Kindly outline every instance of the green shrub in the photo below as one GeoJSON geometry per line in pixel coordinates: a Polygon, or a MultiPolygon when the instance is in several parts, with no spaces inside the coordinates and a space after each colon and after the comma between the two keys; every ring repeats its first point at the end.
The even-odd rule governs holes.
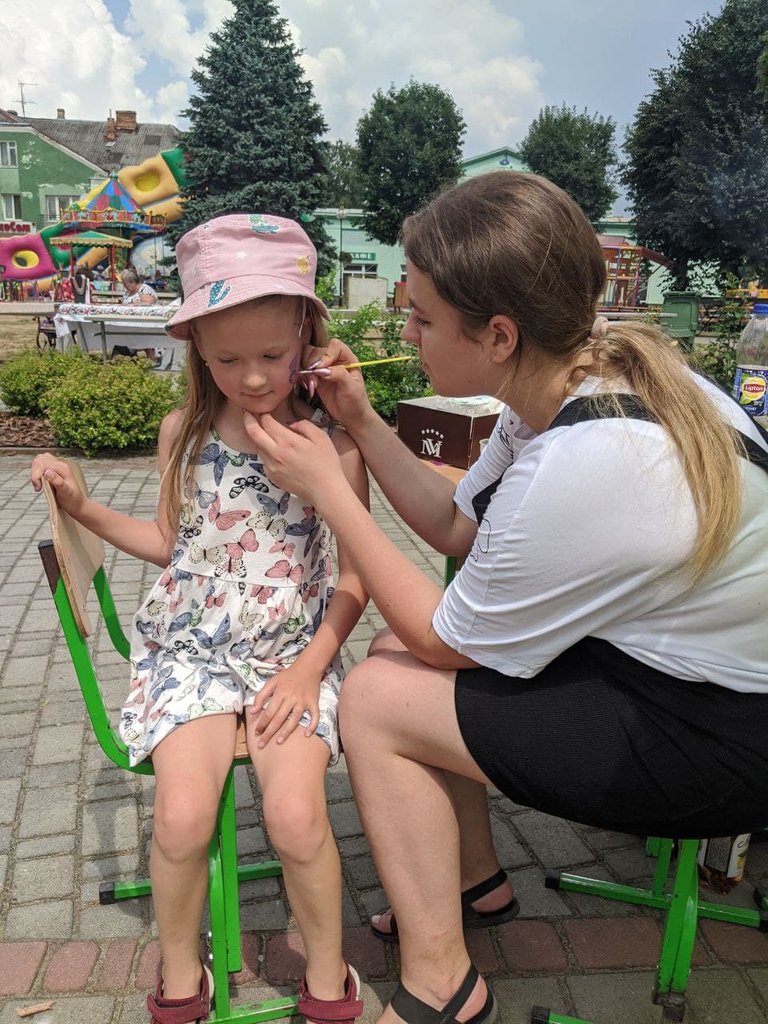
{"type": "Polygon", "coordinates": [[[329,325],[330,337],[337,337],[351,348],[360,361],[370,360],[388,356],[413,356],[409,361],[375,366],[363,371],[366,383],[366,390],[372,405],[381,416],[392,421],[396,417],[397,401],[434,394],[423,371],[414,346],[403,343],[400,336],[404,323],[403,318],[386,314],[375,302],[362,307],[349,317],[333,317],[329,325]]]}
{"type": "Polygon", "coordinates": [[[715,338],[706,345],[695,347],[690,356],[690,361],[694,367],[718,383],[730,393],[733,388],[736,370],[736,345],[745,321],[745,309],[742,303],[734,300],[723,302],[715,332],[715,338]]]}
{"type": "Polygon", "coordinates": [[[0,396],[11,412],[18,415],[37,417],[44,417],[45,394],[70,371],[72,358],[57,352],[26,352],[11,359],[0,368],[0,396]]]}
{"type": "Polygon", "coordinates": [[[89,456],[102,449],[116,450],[149,448],[156,444],[160,423],[165,415],[178,404],[177,388],[172,379],[152,373],[148,360],[119,359],[107,364],[82,358],[72,365],[71,371],[48,393],[47,410],[57,445],[79,447],[89,456]]]}

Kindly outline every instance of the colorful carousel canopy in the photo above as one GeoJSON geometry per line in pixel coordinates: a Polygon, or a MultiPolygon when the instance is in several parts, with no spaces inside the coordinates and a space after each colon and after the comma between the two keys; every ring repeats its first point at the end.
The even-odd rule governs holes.
{"type": "Polygon", "coordinates": [[[128,192],[122,187],[115,174],[111,174],[106,180],[81,199],[62,212],[62,221],[84,226],[109,224],[129,228],[133,231],[160,231],[165,225],[165,218],[160,215],[149,215],[139,208],[128,192]]]}
{"type": "Polygon", "coordinates": [[[73,234],[56,236],[55,245],[62,248],[87,247],[122,248],[131,248],[133,244],[132,240],[97,231],[85,231],[73,234]]]}

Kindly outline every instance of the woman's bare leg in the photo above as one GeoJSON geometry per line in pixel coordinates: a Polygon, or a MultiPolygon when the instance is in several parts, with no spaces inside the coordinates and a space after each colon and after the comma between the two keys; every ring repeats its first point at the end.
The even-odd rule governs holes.
{"type": "MultiPolygon", "coordinates": [[[[470,963],[462,934],[460,896],[460,839],[456,810],[446,773],[463,776],[482,786],[489,784],[464,745],[455,716],[453,696],[455,674],[429,668],[404,651],[382,650],[353,669],[342,686],[341,707],[342,735],[355,797],[380,876],[398,920],[401,945],[401,970],[404,986],[419,998],[439,1009],[448,1002],[463,980],[470,963]]],[[[485,999],[485,984],[481,979],[457,1019],[463,1021],[479,1013],[485,999]]],[[[380,1020],[389,1024],[399,1018],[389,1006],[380,1020]]]]}
{"type": "Polygon", "coordinates": [[[291,906],[301,933],[307,955],[306,979],[308,988],[316,999],[331,1000],[343,998],[347,971],[341,953],[342,923],[340,858],[328,819],[324,783],[330,748],[316,736],[306,737],[302,728],[297,728],[285,742],[279,745],[273,740],[260,751],[256,745],[257,736],[252,729],[248,730],[249,749],[262,790],[265,824],[283,867],[283,877],[291,906]]]}
{"type": "Polygon", "coordinates": [[[162,958],[163,994],[166,999],[182,999],[196,995],[200,986],[201,971],[199,941],[202,912],[207,890],[207,850],[214,829],[221,791],[232,762],[235,746],[236,720],[234,713],[204,717],[184,724],[163,739],[152,753],[156,785],[150,867],[153,900],[162,958]]]}
{"type": "MultiPolygon", "coordinates": [[[[493,843],[486,784],[458,775],[446,772],[446,779],[453,801],[459,829],[461,875],[460,888],[462,892],[474,886],[495,874],[500,867],[493,843]]],[[[489,912],[506,905],[512,899],[513,889],[509,881],[473,903],[474,909],[489,912]]],[[[406,649],[390,630],[383,630],[373,641],[369,651],[369,655],[398,652],[404,653],[406,649]]],[[[391,909],[388,909],[370,919],[378,931],[385,933],[390,932],[391,909]]]]}

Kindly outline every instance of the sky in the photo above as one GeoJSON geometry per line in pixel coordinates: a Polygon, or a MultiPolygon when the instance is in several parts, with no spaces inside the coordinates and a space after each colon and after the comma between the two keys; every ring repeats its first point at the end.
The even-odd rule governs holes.
{"type": "MultiPolygon", "coordinates": [[[[630,4],[609,0],[278,0],[279,11],[287,20],[328,125],[328,138],[354,142],[356,124],[377,90],[404,86],[410,78],[440,85],[452,94],[467,122],[463,154],[469,158],[502,146],[517,147],[542,105],[563,103],[615,118],[619,144],[640,100],[652,90],[650,69],[666,66],[689,22],[719,10],[721,0],[644,0],[630,4]]],[[[139,120],[187,124],[180,115],[191,91],[190,74],[210,35],[233,10],[229,0],[0,0],[0,107],[21,112],[19,80],[24,82],[27,116],[54,117],[59,106],[72,118],[101,119],[114,109],[136,109],[139,120]]]]}

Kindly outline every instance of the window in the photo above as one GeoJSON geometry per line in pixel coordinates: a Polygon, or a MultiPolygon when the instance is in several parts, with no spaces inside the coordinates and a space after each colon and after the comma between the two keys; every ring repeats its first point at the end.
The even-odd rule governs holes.
{"type": "Polygon", "coordinates": [[[78,195],[50,195],[46,197],[46,221],[51,222],[55,222],[61,220],[62,211],[81,197],[78,195]]]}
{"type": "Polygon", "coordinates": [[[378,270],[377,263],[369,262],[356,261],[350,262],[344,264],[344,272],[345,276],[369,278],[376,278],[378,270]]]}
{"type": "Polygon", "coordinates": [[[17,145],[15,141],[0,141],[0,166],[13,167],[17,166],[17,145]]]}
{"type": "Polygon", "coordinates": [[[21,212],[21,196],[17,194],[2,194],[0,198],[2,202],[2,215],[4,220],[20,220],[22,215],[21,212]]]}

